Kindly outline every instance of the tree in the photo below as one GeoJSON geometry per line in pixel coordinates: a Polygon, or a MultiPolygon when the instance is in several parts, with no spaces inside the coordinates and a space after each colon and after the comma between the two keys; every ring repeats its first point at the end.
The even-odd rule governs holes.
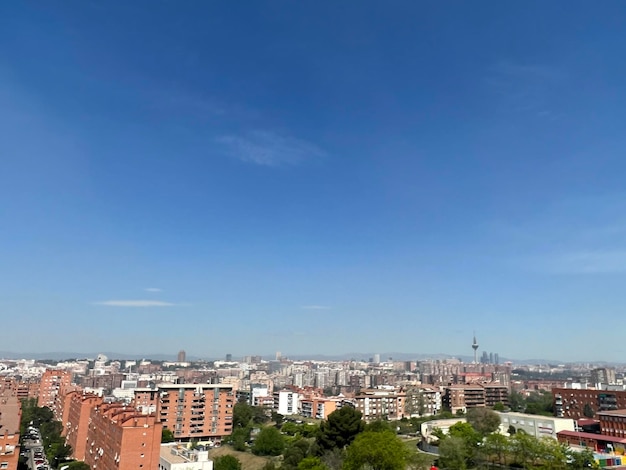
{"type": "Polygon", "coordinates": [[[297,438],[297,439],[287,446],[283,454],[283,462],[280,468],[291,469],[296,469],[301,461],[309,454],[310,445],[309,442],[301,438],[297,438]]]}
{"type": "Polygon", "coordinates": [[[365,425],[363,421],[361,412],[349,406],[343,406],[343,407],[331,413],[326,420],[321,423],[318,434],[317,439],[318,446],[322,452],[336,448],[342,449],[351,444],[357,435],[363,431],[365,425]]]}
{"type": "Polygon", "coordinates": [[[400,439],[391,431],[365,431],[358,435],[348,447],[346,453],[346,458],[344,462],[344,470],[359,470],[363,469],[374,470],[405,470],[409,461],[409,453],[408,449],[400,439]]]}
{"type": "Polygon", "coordinates": [[[239,460],[235,457],[231,455],[224,455],[218,457],[214,459],[213,466],[213,470],[241,470],[241,464],[239,460]]]}
{"type": "Polygon", "coordinates": [[[467,457],[467,451],[465,442],[462,438],[451,436],[449,436],[440,441],[439,448],[439,462],[441,467],[458,470],[464,470],[468,467],[466,463],[467,457]]]}
{"type": "Polygon", "coordinates": [[[242,427],[247,427],[251,421],[253,416],[252,406],[245,402],[241,401],[234,405],[233,410],[233,428],[242,427]]]}
{"type": "Polygon", "coordinates": [[[583,415],[588,418],[593,418],[595,414],[593,410],[593,409],[589,403],[585,403],[583,409],[583,415]]]}
{"type": "Polygon", "coordinates": [[[525,408],[525,400],[522,394],[513,390],[512,390],[508,397],[509,402],[509,406],[512,411],[516,412],[518,411],[523,412],[525,408]]]}
{"type": "Polygon", "coordinates": [[[251,430],[250,427],[241,428],[241,427],[233,430],[231,435],[228,440],[236,451],[246,451],[246,444],[250,439],[251,430]]]}
{"type": "Polygon", "coordinates": [[[167,443],[174,442],[175,438],[173,432],[169,429],[164,427],[163,429],[162,427],[162,432],[161,443],[167,443]]]}
{"type": "Polygon", "coordinates": [[[74,461],[68,463],[68,470],[91,470],[91,467],[83,461],[74,461]]]}
{"type": "Polygon", "coordinates": [[[505,465],[505,458],[509,448],[509,443],[507,437],[501,434],[493,432],[485,437],[482,450],[486,458],[491,461],[495,461],[501,465],[505,465]]]}
{"type": "Polygon", "coordinates": [[[327,468],[319,457],[307,457],[300,461],[297,467],[297,470],[329,470],[327,468]]]}
{"type": "Polygon", "coordinates": [[[263,428],[256,437],[252,450],[255,455],[268,456],[276,456],[281,454],[285,447],[284,437],[279,430],[272,426],[263,428]]]}
{"type": "Polygon", "coordinates": [[[585,449],[581,451],[576,451],[570,449],[568,453],[569,457],[569,468],[577,470],[589,469],[590,468],[595,469],[600,468],[594,457],[593,452],[589,449],[585,449]]]}
{"type": "Polygon", "coordinates": [[[283,424],[284,420],[284,416],[281,414],[274,411],[272,411],[271,414],[271,419],[277,426],[281,426],[283,424]]]}
{"type": "Polygon", "coordinates": [[[366,424],[364,428],[364,431],[378,432],[393,431],[392,427],[391,426],[388,422],[380,420],[376,420],[366,424]]]}
{"type": "Polygon", "coordinates": [[[487,408],[472,408],[468,410],[466,417],[467,421],[481,436],[485,436],[497,430],[500,425],[500,417],[496,412],[487,408]]]}
{"type": "MultiPolygon", "coordinates": [[[[461,439],[464,444],[464,452],[466,463],[472,463],[476,460],[478,447],[478,444],[482,439],[481,435],[467,422],[458,422],[449,427],[448,436],[451,437],[461,439]]],[[[445,442],[446,438],[442,443],[445,442]]]]}
{"type": "Polygon", "coordinates": [[[501,412],[505,411],[505,406],[502,402],[498,402],[494,404],[493,409],[494,411],[498,411],[501,412]]]}

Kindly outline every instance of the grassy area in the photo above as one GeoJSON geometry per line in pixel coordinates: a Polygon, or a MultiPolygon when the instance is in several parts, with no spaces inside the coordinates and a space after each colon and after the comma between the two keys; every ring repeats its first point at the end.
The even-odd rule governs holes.
{"type": "Polygon", "coordinates": [[[429,468],[435,460],[436,458],[435,456],[421,452],[417,447],[417,443],[419,442],[419,438],[414,438],[406,439],[402,438],[403,442],[412,455],[415,455],[420,464],[421,468],[429,468]]]}
{"type": "Polygon", "coordinates": [[[247,452],[236,451],[231,447],[227,445],[223,445],[220,447],[209,450],[209,456],[212,460],[220,456],[227,455],[231,455],[237,458],[241,462],[242,470],[261,470],[267,462],[271,460],[270,458],[257,456],[247,452]]]}

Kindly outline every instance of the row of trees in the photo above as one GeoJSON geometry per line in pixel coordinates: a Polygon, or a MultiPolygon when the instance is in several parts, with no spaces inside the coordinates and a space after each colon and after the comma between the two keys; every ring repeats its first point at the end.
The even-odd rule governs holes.
{"type": "Polygon", "coordinates": [[[32,398],[22,400],[22,415],[20,425],[21,434],[24,435],[27,427],[31,425],[39,429],[47,458],[51,465],[56,468],[62,462],[68,459],[72,451],[71,447],[65,444],[65,440],[61,435],[63,427],[61,422],[54,420],[53,412],[49,408],[37,406],[37,400],[32,398]]]}

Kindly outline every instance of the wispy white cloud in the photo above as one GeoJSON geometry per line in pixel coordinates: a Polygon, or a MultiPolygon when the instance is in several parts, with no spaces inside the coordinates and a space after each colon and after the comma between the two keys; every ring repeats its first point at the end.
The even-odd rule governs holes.
{"type": "Polygon", "coordinates": [[[151,300],[109,300],[107,301],[95,302],[96,305],[99,305],[115,307],[136,307],[140,308],[147,307],[168,307],[178,305],[170,302],[151,300]]]}
{"type": "Polygon", "coordinates": [[[215,140],[225,147],[229,155],[240,160],[264,166],[272,166],[293,165],[309,159],[324,156],[325,152],[316,146],[308,142],[288,136],[284,136],[268,131],[254,131],[241,135],[222,135],[215,140]]]}
{"type": "Polygon", "coordinates": [[[332,308],[330,306],[316,305],[308,305],[307,306],[303,306],[299,307],[302,309],[311,310],[328,310],[332,308]]]}
{"type": "Polygon", "coordinates": [[[151,287],[143,289],[147,292],[155,293],[162,292],[162,289],[158,288],[151,287]]]}
{"type": "Polygon", "coordinates": [[[502,103],[507,110],[515,112],[528,112],[539,118],[551,120],[557,120],[565,115],[556,108],[555,97],[559,95],[563,83],[568,77],[561,69],[555,66],[542,64],[523,64],[510,61],[501,61],[490,68],[485,79],[488,87],[499,96],[502,103]]]}
{"type": "Polygon", "coordinates": [[[542,271],[555,274],[598,274],[621,273],[626,272],[626,251],[580,251],[544,257],[534,257],[531,262],[533,267],[542,271]]]}

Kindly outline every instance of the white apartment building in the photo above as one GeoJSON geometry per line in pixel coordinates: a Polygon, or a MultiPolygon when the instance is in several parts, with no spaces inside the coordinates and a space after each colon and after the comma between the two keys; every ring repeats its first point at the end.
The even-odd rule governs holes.
{"type": "Polygon", "coordinates": [[[280,391],[274,392],[273,396],[274,400],[274,410],[280,414],[285,415],[299,414],[299,394],[290,390],[282,390],[280,391]]]}

